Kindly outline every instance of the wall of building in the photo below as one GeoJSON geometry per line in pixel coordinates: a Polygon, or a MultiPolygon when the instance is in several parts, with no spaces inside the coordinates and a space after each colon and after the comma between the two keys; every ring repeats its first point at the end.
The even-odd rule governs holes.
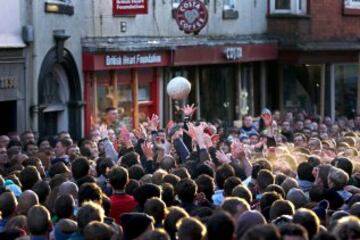
{"type": "Polygon", "coordinates": [[[303,16],[273,15],[268,15],[268,32],[271,34],[280,35],[292,39],[297,39],[303,41],[339,41],[343,42],[348,41],[356,41],[359,39],[360,19],[360,15],[348,15],[344,14],[344,0],[318,0],[314,1],[308,0],[309,7],[307,16],[303,16]]]}
{"type": "MultiPolygon", "coordinates": [[[[87,20],[87,35],[90,36],[182,36],[185,34],[179,30],[175,20],[172,16],[172,7],[171,0],[149,0],[149,7],[148,14],[144,15],[138,15],[135,17],[113,17],[112,12],[112,0],[104,0],[100,1],[94,0],[89,0],[85,2],[91,2],[90,7],[92,10],[85,13],[85,17],[87,20]],[[121,32],[120,27],[121,22],[126,22],[127,26],[127,32],[121,32]]],[[[236,9],[239,13],[238,19],[224,20],[222,17],[224,0],[213,0],[208,2],[209,16],[209,21],[206,27],[200,33],[200,35],[223,35],[246,34],[258,34],[266,32],[266,19],[267,3],[263,0],[245,0],[237,1],[236,9]]]]}

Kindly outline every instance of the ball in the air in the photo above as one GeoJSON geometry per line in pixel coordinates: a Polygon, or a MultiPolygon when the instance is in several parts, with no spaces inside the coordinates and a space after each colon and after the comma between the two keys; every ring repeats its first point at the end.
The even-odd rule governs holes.
{"type": "Polygon", "coordinates": [[[167,86],[167,92],[170,97],[175,100],[179,100],[183,99],[187,97],[191,90],[191,84],[186,78],[182,77],[176,77],[171,80],[170,81],[167,86]]]}

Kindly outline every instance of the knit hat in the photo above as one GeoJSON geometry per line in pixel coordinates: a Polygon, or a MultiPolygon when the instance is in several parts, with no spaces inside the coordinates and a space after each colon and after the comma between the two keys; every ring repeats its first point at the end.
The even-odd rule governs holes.
{"type": "Polygon", "coordinates": [[[126,213],[121,215],[120,220],[121,224],[123,228],[124,236],[123,240],[130,240],[138,237],[145,232],[148,227],[154,222],[153,218],[146,214],[142,213],[126,213]]]}
{"type": "Polygon", "coordinates": [[[327,214],[327,210],[329,207],[329,202],[327,200],[323,200],[321,201],[320,201],[316,207],[312,209],[316,214],[319,218],[323,220],[326,219],[327,214]]]}
{"type": "Polygon", "coordinates": [[[22,192],[21,188],[17,185],[11,180],[7,179],[5,182],[5,185],[6,189],[11,190],[9,191],[13,192],[16,197],[21,197],[19,196],[23,193],[22,192]]]}

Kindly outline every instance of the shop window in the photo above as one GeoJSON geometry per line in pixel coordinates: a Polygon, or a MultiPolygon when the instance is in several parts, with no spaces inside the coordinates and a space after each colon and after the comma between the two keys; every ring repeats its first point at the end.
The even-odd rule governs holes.
{"type": "Polygon", "coordinates": [[[224,0],[223,15],[223,19],[237,19],[239,16],[239,14],[237,10],[236,9],[236,0],[224,0]]]}
{"type": "Polygon", "coordinates": [[[357,92],[358,70],[358,64],[339,64],[335,66],[335,116],[342,116],[353,117],[356,115],[357,99],[357,92]]]}
{"type": "Polygon", "coordinates": [[[307,12],[307,0],[271,0],[270,3],[270,13],[273,14],[284,14],[301,15],[305,15],[307,12]]]}

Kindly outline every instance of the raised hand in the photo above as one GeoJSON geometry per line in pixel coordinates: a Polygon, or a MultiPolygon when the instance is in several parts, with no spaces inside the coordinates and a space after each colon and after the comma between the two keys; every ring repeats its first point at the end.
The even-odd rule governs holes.
{"type": "Polygon", "coordinates": [[[147,160],[153,160],[153,146],[151,142],[147,141],[145,141],[141,146],[143,152],[147,160]]]}
{"type": "Polygon", "coordinates": [[[216,151],[216,158],[220,161],[218,162],[225,163],[230,163],[231,161],[222,150],[218,151],[220,150],[216,151]]]}
{"type": "Polygon", "coordinates": [[[158,128],[160,121],[159,116],[155,114],[152,114],[151,120],[148,116],[147,120],[148,122],[148,127],[150,131],[157,131],[158,129],[158,128]]]}
{"type": "Polygon", "coordinates": [[[193,103],[190,107],[190,105],[185,105],[182,109],[181,107],[181,111],[187,116],[191,116],[190,117],[193,115],[197,108],[196,108],[194,104],[193,103]]]}
{"type": "Polygon", "coordinates": [[[99,128],[101,140],[102,139],[108,138],[109,134],[108,133],[107,125],[106,124],[102,124],[99,128]]]}
{"type": "Polygon", "coordinates": [[[145,141],[148,137],[145,127],[144,128],[143,124],[139,124],[139,128],[138,129],[134,129],[133,132],[135,136],[139,139],[144,139],[145,141]]]}

